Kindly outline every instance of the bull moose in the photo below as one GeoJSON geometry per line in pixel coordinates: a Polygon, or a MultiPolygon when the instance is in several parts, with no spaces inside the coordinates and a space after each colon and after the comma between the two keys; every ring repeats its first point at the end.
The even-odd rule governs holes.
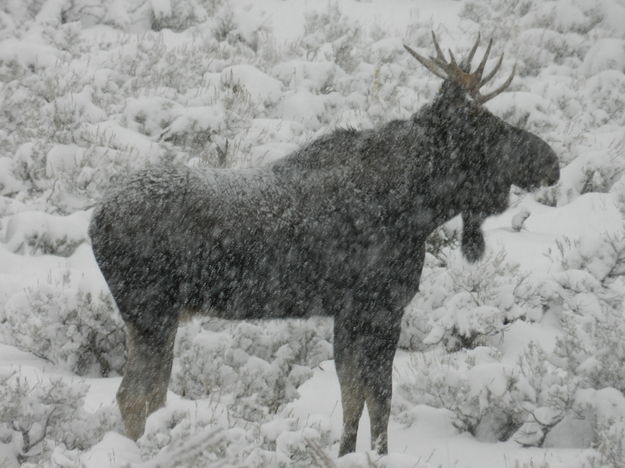
{"type": "Polygon", "coordinates": [[[94,254],[126,325],[128,358],[117,399],[128,436],[136,439],[142,435],[147,416],[164,405],[172,365],[174,340],[181,313],[197,312],[228,319],[297,318],[319,315],[334,316],[334,354],[341,391],[343,426],[339,455],[354,451],[359,420],[366,402],[370,414],[372,446],[380,453],[387,453],[387,429],[392,391],[392,364],[398,341],[403,310],[417,292],[425,254],[425,239],[439,226],[460,214],[463,221],[461,251],[470,262],[481,258],[485,247],[481,226],[485,218],[506,210],[511,184],[527,189],[556,183],[560,176],[557,156],[545,141],[492,115],[483,104],[509,87],[515,71],[496,90],[482,95],[481,88],[494,77],[502,62],[503,54],[491,72],[483,74],[493,40],[473,73],[471,65],[480,37],[459,64],[451,51],[447,60],[433,35],[436,55],[427,58],[405,45],[406,50],[432,73],[444,80],[434,100],[406,120],[393,120],[377,128],[364,130],[336,129],[271,164],[249,169],[205,169],[168,164],[156,165],[136,173],[99,203],[89,228],[94,254]]]}

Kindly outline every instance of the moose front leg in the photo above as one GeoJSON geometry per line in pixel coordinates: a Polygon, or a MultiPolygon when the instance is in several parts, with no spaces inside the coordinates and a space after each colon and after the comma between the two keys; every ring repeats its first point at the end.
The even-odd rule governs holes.
{"type": "Polygon", "coordinates": [[[340,443],[339,457],[355,451],[359,421],[361,417],[365,402],[365,395],[362,376],[359,371],[360,366],[355,365],[356,360],[360,357],[354,338],[342,325],[342,321],[335,319],[334,348],[335,365],[340,386],[343,418],[343,430],[340,443]]]}
{"type": "Polygon", "coordinates": [[[127,360],[122,381],[117,393],[117,399],[127,435],[135,441],[143,434],[147,417],[152,413],[165,405],[167,390],[171,372],[173,357],[173,351],[176,329],[176,324],[149,332],[143,332],[139,330],[131,323],[126,323],[127,337],[127,360]]]}
{"type": "Polygon", "coordinates": [[[381,454],[388,454],[388,423],[390,415],[392,394],[392,376],[393,362],[399,334],[386,333],[382,335],[370,335],[368,342],[364,347],[364,357],[361,372],[363,376],[363,386],[365,394],[365,398],[370,418],[372,449],[381,454]]]}
{"type": "Polygon", "coordinates": [[[337,318],[335,322],[334,350],[336,367],[340,385],[343,408],[343,432],[340,445],[339,456],[355,451],[358,424],[366,401],[370,419],[372,448],[382,455],[388,453],[387,431],[392,393],[392,372],[393,360],[399,336],[401,316],[395,318],[391,314],[380,311],[373,316],[361,315],[356,321],[337,318]]]}

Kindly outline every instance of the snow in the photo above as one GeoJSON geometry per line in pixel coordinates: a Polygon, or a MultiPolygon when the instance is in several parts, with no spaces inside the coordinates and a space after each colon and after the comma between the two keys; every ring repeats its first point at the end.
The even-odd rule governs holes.
{"type": "Polygon", "coordinates": [[[608,70],[617,70],[621,71],[625,70],[625,40],[614,38],[606,38],[597,41],[588,51],[584,59],[582,67],[583,72],[588,76],[594,75],[601,71],[608,70]]]}
{"type": "MultiPolygon", "coordinates": [[[[625,409],[622,363],[624,242],[625,162],[625,4],[620,0],[565,0],[519,3],[436,0],[340,0],[336,6],[311,0],[215,1],[146,0],[131,8],[124,2],[49,1],[23,2],[12,0],[0,6],[0,349],[0,466],[17,466],[23,438],[6,420],[19,417],[28,422],[30,398],[9,386],[8,375],[42,387],[59,378],[68,391],[86,386],[81,420],[54,422],[41,459],[31,459],[46,466],[220,466],[306,466],[315,443],[338,466],[498,468],[504,466],[584,467],[622,445],[625,409]],[[403,52],[404,42],[431,55],[430,30],[453,52],[466,50],[478,31],[495,37],[493,59],[506,52],[498,84],[517,61],[517,75],[510,90],[487,103],[492,114],[541,136],[556,150],[562,164],[559,186],[529,194],[514,189],[509,210],[484,222],[488,260],[469,266],[450,247],[428,256],[419,294],[407,309],[402,346],[394,362],[394,397],[389,432],[390,455],[381,458],[370,450],[369,416],[362,414],[356,453],[336,459],[342,424],[340,389],[330,351],[330,322],[225,324],[208,318],[181,324],[167,406],[148,418],[146,435],[136,443],[123,436],[115,400],[123,356],[118,320],[86,233],[92,210],[108,186],[133,169],[164,160],[193,167],[218,164],[239,168],[270,163],[338,126],[361,129],[409,115],[431,99],[439,83],[403,52]],[[497,407],[523,423],[503,442],[491,409],[497,407]],[[74,447],[54,431],[88,436],[88,444],[74,447]],[[530,412],[555,424],[549,431],[529,417],[530,412]],[[110,355],[92,348],[111,339],[110,355]],[[326,16],[322,22],[311,23],[311,12],[326,16]],[[477,418],[459,426],[458,417],[477,418]],[[79,367],[84,356],[98,357],[79,367]],[[566,411],[557,406],[569,396],[566,411]],[[153,31],[152,21],[165,29],[153,31]]],[[[450,234],[460,229],[459,219],[446,226],[450,234]]]]}
{"type": "MultiPolygon", "coordinates": [[[[365,1],[351,0],[341,1],[341,9],[345,15],[364,25],[373,25],[381,29],[403,33],[409,24],[416,21],[431,22],[448,30],[454,30],[459,23],[458,12],[460,6],[459,2],[451,1],[424,0],[416,4],[410,0],[394,0],[391,8],[385,0],[369,0],[365,1]]],[[[298,0],[286,2],[279,0],[269,0],[262,2],[251,2],[247,0],[236,0],[231,3],[236,9],[245,11],[248,15],[262,18],[266,24],[270,25],[277,40],[283,42],[296,39],[301,33],[304,23],[303,13],[315,9],[324,9],[328,4],[320,5],[316,2],[309,0],[298,0]]]]}
{"type": "Polygon", "coordinates": [[[567,0],[558,0],[553,6],[553,16],[555,17],[556,21],[555,25],[557,29],[561,31],[578,30],[583,29],[586,25],[587,19],[581,10],[575,5],[571,5],[567,0]]]}
{"type": "Polygon", "coordinates": [[[343,72],[333,62],[311,62],[300,60],[292,60],[276,65],[272,70],[272,74],[278,78],[287,85],[299,88],[303,88],[309,91],[320,90],[333,79],[336,74],[343,72]]]}
{"type": "Polygon", "coordinates": [[[63,254],[67,256],[71,255],[76,247],[83,242],[88,242],[87,228],[91,213],[83,211],[78,211],[67,216],[57,216],[35,211],[24,211],[5,218],[6,226],[3,230],[4,234],[3,242],[11,252],[26,254],[39,254],[43,248],[45,253],[63,254]],[[41,245],[47,243],[56,250],[51,252],[45,251],[46,247],[41,245]]]}
{"type": "Polygon", "coordinates": [[[13,174],[12,168],[13,164],[12,159],[7,157],[0,157],[0,195],[6,196],[13,194],[19,191],[25,189],[23,185],[13,174]]]}
{"type": "Polygon", "coordinates": [[[546,99],[538,94],[521,91],[516,92],[510,92],[501,94],[488,103],[487,107],[495,114],[512,122],[517,122],[523,119],[527,119],[527,123],[536,121],[544,123],[551,121],[549,117],[549,108],[550,102],[546,99]]]}
{"type": "Polygon", "coordinates": [[[55,178],[61,177],[64,173],[72,173],[80,166],[84,156],[84,149],[76,145],[54,145],[46,155],[46,174],[48,177],[55,178]]]}
{"type": "Polygon", "coordinates": [[[280,118],[297,122],[305,127],[317,129],[321,125],[320,116],[324,113],[325,107],[324,103],[325,99],[323,96],[314,95],[308,91],[301,90],[295,93],[285,95],[277,105],[276,112],[280,118]]]}
{"type": "MultiPolygon", "coordinates": [[[[520,264],[524,270],[537,271],[549,271],[553,261],[546,255],[548,251],[556,249],[556,241],[565,237],[573,240],[583,238],[594,245],[607,235],[622,231],[622,217],[618,209],[615,197],[609,194],[588,193],[578,197],[567,205],[557,208],[548,207],[529,200],[524,200],[521,205],[509,210],[502,215],[488,219],[484,225],[487,242],[492,246],[503,247],[511,258],[520,264]],[[512,222],[517,213],[527,211],[531,214],[525,219],[521,236],[512,227],[512,222]],[[581,217],[578,213],[585,213],[581,217]]],[[[562,173],[562,186],[566,185],[566,172],[562,173]]]]}
{"type": "Polygon", "coordinates": [[[158,19],[170,17],[172,13],[172,8],[170,0],[150,0],[150,3],[154,16],[158,19]]]}
{"type": "Polygon", "coordinates": [[[164,126],[173,121],[182,109],[180,105],[170,99],[155,97],[143,97],[136,99],[129,99],[124,110],[124,116],[126,120],[128,128],[148,136],[160,136],[164,126]]]}
{"type": "Polygon", "coordinates": [[[561,335],[561,329],[559,325],[554,323],[553,317],[548,315],[543,318],[540,323],[529,323],[521,321],[516,321],[506,328],[504,333],[505,339],[500,348],[502,355],[502,361],[511,365],[515,364],[519,357],[531,342],[538,344],[543,349],[548,350],[552,350],[555,344],[557,337],[561,335]]]}
{"type": "Polygon", "coordinates": [[[85,131],[108,142],[111,148],[122,150],[132,149],[142,156],[157,159],[162,149],[151,140],[145,136],[120,125],[112,121],[108,121],[103,123],[91,124],[85,124],[85,131]]]}
{"type": "Polygon", "coordinates": [[[173,119],[171,123],[162,137],[166,137],[170,135],[182,134],[189,130],[202,131],[212,131],[217,132],[221,127],[224,120],[224,110],[222,106],[217,105],[207,106],[188,107],[177,112],[179,115],[173,119]]]}
{"type": "Polygon", "coordinates": [[[250,65],[234,65],[223,70],[221,74],[221,79],[225,86],[231,87],[236,85],[243,86],[250,96],[253,101],[260,104],[271,104],[277,102],[282,93],[282,86],[279,81],[250,65]]]}
{"type": "Polygon", "coordinates": [[[0,42],[0,62],[7,62],[15,61],[24,67],[31,67],[35,69],[38,67],[53,67],[61,60],[66,57],[66,53],[60,51],[53,47],[28,41],[22,41],[15,39],[7,39],[0,42]]]}
{"type": "Polygon", "coordinates": [[[110,432],[106,434],[101,441],[97,444],[87,453],[80,457],[81,465],[87,468],[113,468],[118,466],[122,463],[137,463],[141,461],[141,455],[137,446],[129,439],[117,433],[110,432]]]}

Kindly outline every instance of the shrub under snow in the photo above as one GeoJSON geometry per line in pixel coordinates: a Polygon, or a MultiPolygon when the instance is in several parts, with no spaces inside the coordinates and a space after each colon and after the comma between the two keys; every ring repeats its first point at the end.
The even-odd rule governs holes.
{"type": "Polygon", "coordinates": [[[96,294],[73,281],[69,271],[60,278],[47,284],[41,283],[18,292],[11,297],[0,311],[0,324],[3,336],[7,336],[12,344],[80,375],[99,375],[106,376],[112,373],[121,373],[125,360],[125,333],[122,322],[109,295],[102,293],[96,294]]]}
{"type": "Polygon", "coordinates": [[[194,322],[181,328],[177,336],[174,365],[171,384],[171,389],[187,398],[225,398],[228,402],[230,411],[250,421],[257,421],[278,410],[298,396],[296,388],[312,375],[311,368],[332,357],[329,322],[320,320],[313,321],[281,322],[266,327],[244,322],[234,325],[221,322],[220,331],[203,330],[200,322],[194,322]]]}
{"type": "Polygon", "coordinates": [[[484,259],[472,265],[461,258],[460,252],[447,250],[442,265],[433,257],[429,257],[423,272],[420,294],[406,310],[400,346],[417,349],[441,343],[449,352],[465,348],[471,348],[487,342],[488,338],[504,331],[506,325],[518,319],[537,320],[541,318],[543,311],[540,291],[532,283],[527,273],[521,273],[518,266],[508,261],[504,251],[488,251],[484,259]]]}
{"type": "MultiPolygon", "coordinates": [[[[564,240],[558,243],[558,249],[551,253],[556,269],[533,294],[549,310],[547,320],[557,319],[559,327],[551,348],[529,340],[520,356],[514,361],[498,352],[496,339],[481,341],[491,346],[459,351],[443,357],[438,351],[428,351],[422,359],[413,358],[410,373],[402,376],[398,390],[401,399],[395,411],[404,422],[411,424],[410,405],[425,404],[450,410],[453,424],[459,431],[466,431],[483,440],[512,440],[524,446],[569,447],[598,447],[592,461],[618,467],[624,451],[625,397],[623,366],[625,351],[622,338],[625,331],[622,232],[605,235],[592,243],[589,239],[576,241],[564,240]]],[[[484,331],[504,332],[503,314],[495,309],[482,309],[467,299],[487,296],[480,288],[470,289],[472,268],[460,282],[463,296],[470,292],[465,303],[437,277],[437,284],[452,292],[443,299],[452,301],[456,311],[459,303],[472,305],[457,321],[445,315],[435,323],[429,337],[457,333],[461,338],[466,336],[465,329],[488,335],[484,331]]],[[[489,279],[484,284],[493,287],[507,284],[503,270],[499,269],[498,280],[489,279]]],[[[540,309],[532,316],[518,316],[517,320],[524,321],[545,319],[540,309]]],[[[436,295],[422,304],[436,304],[436,295]]],[[[476,343],[470,342],[461,347],[474,347],[476,343]]],[[[490,261],[491,268],[498,263],[490,261]]]]}
{"type": "Polygon", "coordinates": [[[84,410],[84,398],[89,386],[80,382],[67,383],[64,379],[58,378],[51,380],[43,379],[35,380],[16,371],[5,375],[0,375],[0,464],[11,466],[15,463],[43,463],[55,447],[60,445],[69,450],[84,450],[93,445],[108,430],[119,429],[119,417],[114,409],[109,407],[101,409],[94,413],[89,413],[84,410]]]}

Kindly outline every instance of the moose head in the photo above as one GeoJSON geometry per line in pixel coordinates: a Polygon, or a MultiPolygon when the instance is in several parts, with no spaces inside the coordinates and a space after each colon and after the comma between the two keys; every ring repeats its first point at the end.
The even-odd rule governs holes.
{"type": "Polygon", "coordinates": [[[509,87],[514,77],[515,67],[504,83],[491,92],[482,95],[481,89],[495,77],[503,62],[503,53],[490,72],[483,73],[492,47],[491,38],[481,61],[473,72],[469,70],[480,41],[479,35],[465,58],[459,64],[451,50],[447,61],[433,32],[432,35],[436,55],[428,58],[424,57],[405,44],[405,49],[432,73],[444,80],[439,92],[433,103],[414,115],[421,121],[428,121],[427,126],[432,133],[428,136],[436,141],[432,147],[440,149],[435,166],[441,176],[440,183],[433,181],[432,186],[437,194],[436,203],[442,198],[448,200],[453,199],[452,205],[459,207],[463,221],[462,252],[469,261],[473,262],[482,257],[485,246],[480,226],[486,217],[502,212],[507,206],[510,186],[514,185],[529,191],[543,185],[554,185],[559,179],[558,157],[545,141],[529,132],[511,125],[491,113],[484,105],[509,87]]]}

